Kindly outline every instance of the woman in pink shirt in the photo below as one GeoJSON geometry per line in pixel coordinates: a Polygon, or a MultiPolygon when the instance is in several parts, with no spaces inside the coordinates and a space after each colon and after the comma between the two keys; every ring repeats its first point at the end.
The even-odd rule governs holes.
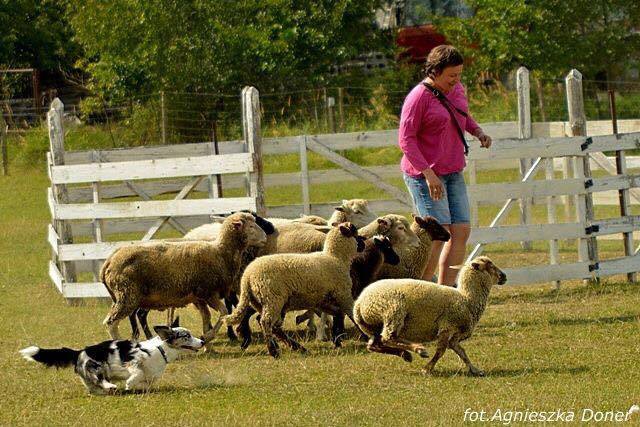
{"type": "Polygon", "coordinates": [[[470,217],[466,186],[462,172],[465,165],[465,155],[468,149],[464,136],[465,130],[480,140],[482,147],[489,148],[492,141],[482,130],[469,114],[465,90],[460,81],[463,65],[463,57],[453,46],[442,45],[433,49],[428,56],[425,68],[426,78],[409,93],[403,104],[399,130],[399,145],[404,154],[400,163],[405,182],[411,194],[417,213],[422,216],[431,215],[449,230],[451,238],[447,243],[434,241],[431,257],[423,275],[424,280],[432,280],[436,267],[439,267],[438,284],[455,286],[457,271],[449,267],[464,262],[466,245],[470,232],[470,217]]]}

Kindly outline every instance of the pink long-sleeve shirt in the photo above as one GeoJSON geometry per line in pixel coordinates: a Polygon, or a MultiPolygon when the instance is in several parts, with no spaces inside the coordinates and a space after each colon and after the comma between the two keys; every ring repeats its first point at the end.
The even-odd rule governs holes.
{"type": "MultiPolygon", "coordinates": [[[[404,154],[401,161],[401,169],[406,174],[415,177],[422,176],[422,171],[428,168],[432,169],[438,176],[461,171],[465,168],[464,147],[449,113],[441,103],[421,82],[407,95],[402,108],[399,130],[399,146],[404,154]]],[[[463,85],[459,82],[450,92],[444,95],[454,106],[467,113],[467,118],[452,109],[461,129],[473,134],[479,127],[468,112],[468,103],[463,85]]]]}

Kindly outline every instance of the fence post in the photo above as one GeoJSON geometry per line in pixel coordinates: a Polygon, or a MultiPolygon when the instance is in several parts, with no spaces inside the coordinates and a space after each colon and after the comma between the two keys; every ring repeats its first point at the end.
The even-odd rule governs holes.
{"type": "Polygon", "coordinates": [[[310,201],[309,188],[310,184],[309,179],[308,163],[307,154],[307,143],[306,145],[307,135],[298,136],[299,146],[300,167],[301,175],[302,201],[303,207],[303,214],[308,215],[311,213],[310,208],[310,201]]]}
{"type": "Polygon", "coordinates": [[[259,216],[266,216],[266,209],[264,199],[264,189],[262,159],[262,146],[259,92],[255,87],[247,86],[242,91],[243,128],[245,144],[249,152],[253,154],[253,172],[249,174],[249,179],[250,195],[256,199],[256,211],[259,216]]]}
{"type": "Polygon", "coordinates": [[[333,97],[328,97],[326,101],[327,101],[327,107],[329,124],[329,128],[331,133],[336,133],[335,112],[335,98],[333,97]]]}
{"type": "Polygon", "coordinates": [[[161,98],[161,132],[162,144],[166,146],[166,134],[167,118],[166,113],[165,96],[165,92],[161,90],[160,94],[161,98]]]}
{"type": "MultiPolygon", "coordinates": [[[[51,104],[51,108],[47,115],[47,119],[50,144],[51,160],[52,166],[64,165],[65,161],[63,118],[64,105],[59,98],[55,98],[51,104]]],[[[52,218],[54,228],[62,244],[69,244],[73,242],[71,227],[68,222],[63,221],[52,218]]],[[[53,199],[56,204],[63,204],[69,202],[67,189],[65,185],[58,185],[52,184],[53,199]]],[[[71,262],[62,262],[60,265],[61,273],[66,282],[76,282],[75,265],[71,262]]],[[[52,258],[53,263],[58,263],[57,256],[53,253],[52,258]]]]}
{"type": "MultiPolygon", "coordinates": [[[[520,67],[517,71],[517,85],[518,107],[518,118],[519,138],[523,140],[530,139],[532,134],[531,121],[530,98],[530,91],[529,70],[525,67],[520,67]]],[[[532,198],[520,198],[520,223],[523,225],[529,225],[531,218],[531,210],[532,198]]],[[[530,166],[530,159],[520,158],[520,171],[522,179],[530,166]]],[[[532,245],[530,241],[524,241],[520,244],[524,250],[532,250],[532,245]]]]}
{"type": "MultiPolygon", "coordinates": [[[[631,215],[629,190],[625,189],[621,189],[619,192],[619,197],[620,211],[622,218],[631,215]]],[[[616,171],[618,175],[626,175],[627,173],[626,155],[624,150],[618,150],[616,153],[616,171]]],[[[609,97],[613,134],[618,135],[616,106],[615,101],[615,93],[613,90],[609,90],[609,97]]],[[[633,242],[633,232],[625,232],[623,235],[623,240],[625,256],[629,257],[634,255],[633,242]]],[[[628,281],[632,282],[636,281],[636,272],[629,272],[627,276],[628,281]]]]}
{"type": "MultiPolygon", "coordinates": [[[[94,219],[92,222],[92,233],[94,242],[99,243],[103,241],[103,221],[99,219],[94,219]]],[[[92,182],[92,199],[94,204],[100,203],[101,196],[100,191],[100,182],[92,182]]],[[[100,281],[99,271],[102,263],[95,259],[92,263],[93,275],[95,282],[100,281]]],[[[100,157],[98,152],[94,150],[91,155],[92,157],[92,162],[96,163],[100,163],[100,157]]]]}
{"type": "Polygon", "coordinates": [[[0,112],[0,147],[2,159],[3,175],[8,175],[8,162],[7,143],[8,145],[7,136],[7,126],[1,111],[0,112]]]}
{"type": "MultiPolygon", "coordinates": [[[[471,227],[475,228],[479,227],[479,204],[474,197],[469,200],[470,203],[471,227]]],[[[468,167],[466,168],[468,172],[469,184],[473,185],[477,184],[477,161],[472,159],[468,161],[468,167]]]]}
{"type": "MultiPolygon", "coordinates": [[[[547,198],[547,220],[549,224],[554,224],[557,222],[556,217],[556,196],[551,196],[547,198]]],[[[550,261],[550,265],[558,265],[559,253],[558,239],[553,239],[549,241],[550,261]]],[[[554,180],[554,158],[545,158],[545,176],[546,180],[554,180]]],[[[560,281],[552,281],[553,284],[556,289],[560,289],[560,281]]]]}
{"type": "Polygon", "coordinates": [[[344,100],[343,99],[343,88],[339,86],[338,91],[338,103],[339,125],[339,129],[344,132],[344,123],[343,104],[344,100]]]}
{"type": "MultiPolygon", "coordinates": [[[[582,87],[582,74],[573,68],[566,77],[567,105],[572,136],[586,136],[586,120],[582,87]]],[[[577,196],[576,207],[577,220],[583,223],[585,227],[589,227],[594,220],[593,203],[591,193],[577,196]]],[[[591,237],[586,239],[579,239],[579,257],[580,261],[589,261],[597,269],[598,258],[597,241],[595,237],[591,237]]],[[[576,158],[575,169],[575,177],[580,178],[587,179],[591,178],[591,173],[589,161],[590,157],[586,152],[581,161],[576,158]]]]}

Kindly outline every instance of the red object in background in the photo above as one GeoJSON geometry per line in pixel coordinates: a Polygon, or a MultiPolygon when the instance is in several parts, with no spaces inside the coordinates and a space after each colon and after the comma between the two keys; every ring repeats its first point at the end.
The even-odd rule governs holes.
{"type": "Polygon", "coordinates": [[[399,28],[396,40],[397,45],[406,49],[400,55],[400,59],[406,59],[412,63],[424,63],[429,52],[435,47],[442,44],[446,44],[446,38],[441,34],[437,32],[434,25],[425,25],[399,28]]]}

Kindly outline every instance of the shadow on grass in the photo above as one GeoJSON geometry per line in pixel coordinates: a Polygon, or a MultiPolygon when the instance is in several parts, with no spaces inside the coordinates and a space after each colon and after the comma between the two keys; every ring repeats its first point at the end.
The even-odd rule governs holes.
{"type": "Polygon", "coordinates": [[[116,397],[120,396],[139,395],[174,394],[190,393],[196,391],[208,391],[223,390],[240,387],[239,385],[220,383],[209,383],[207,384],[198,384],[186,386],[179,386],[163,385],[158,387],[154,386],[148,390],[129,390],[119,389],[116,393],[105,396],[112,396],[116,397]]]}
{"type": "MultiPolygon", "coordinates": [[[[347,328],[341,347],[336,348],[331,341],[323,342],[315,341],[315,337],[309,337],[304,330],[286,331],[286,334],[307,349],[307,353],[304,353],[291,350],[285,343],[277,342],[284,354],[289,353],[304,356],[315,356],[319,355],[338,356],[342,354],[367,354],[366,342],[359,340],[359,332],[354,328],[347,328]]],[[[250,346],[245,350],[240,349],[240,341],[231,342],[225,339],[214,341],[214,345],[211,352],[204,352],[199,354],[198,358],[227,359],[233,359],[241,357],[268,356],[266,347],[266,343],[261,332],[253,332],[250,346]],[[222,348],[226,351],[221,352],[222,348]]]]}
{"type": "MultiPolygon", "coordinates": [[[[496,378],[505,377],[516,377],[528,375],[545,374],[568,374],[573,375],[580,374],[590,371],[589,367],[585,366],[579,366],[577,367],[557,367],[535,368],[526,367],[515,369],[503,369],[499,368],[485,371],[485,378],[496,377],[496,378]]],[[[434,371],[428,376],[437,377],[455,377],[459,376],[472,377],[465,368],[457,369],[446,369],[440,370],[436,367],[434,371]]],[[[424,376],[424,374],[420,373],[419,374],[424,376]]]]}

